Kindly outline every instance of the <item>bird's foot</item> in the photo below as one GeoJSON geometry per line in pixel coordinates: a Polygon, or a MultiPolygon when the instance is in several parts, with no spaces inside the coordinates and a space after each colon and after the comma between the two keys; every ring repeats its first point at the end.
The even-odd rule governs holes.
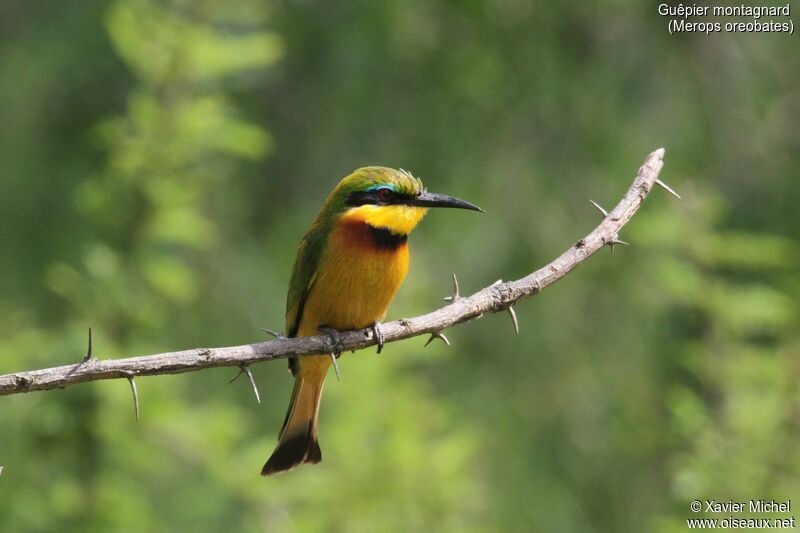
{"type": "Polygon", "coordinates": [[[338,382],[340,375],[337,360],[341,353],[344,346],[340,334],[336,329],[325,327],[318,327],[318,332],[328,335],[331,341],[331,347],[330,356],[338,382]]]}
{"type": "Polygon", "coordinates": [[[331,348],[331,352],[338,358],[341,354],[344,348],[344,344],[342,340],[341,336],[338,330],[324,326],[318,328],[319,332],[328,336],[330,340],[331,348]]]}
{"type": "Polygon", "coordinates": [[[384,346],[385,342],[385,337],[383,331],[382,333],[381,324],[379,321],[374,321],[370,326],[373,332],[373,336],[377,341],[377,353],[380,354],[384,346]]]}

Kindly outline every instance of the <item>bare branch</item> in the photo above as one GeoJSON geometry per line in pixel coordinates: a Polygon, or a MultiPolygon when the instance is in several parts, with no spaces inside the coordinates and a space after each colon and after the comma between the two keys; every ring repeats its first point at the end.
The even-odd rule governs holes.
{"type": "MultiPolygon", "coordinates": [[[[409,319],[402,319],[382,324],[381,329],[385,342],[393,342],[425,334],[436,334],[448,327],[478,318],[486,314],[509,310],[512,305],[545,289],[565,276],[606,244],[620,244],[617,234],[636,212],[657,181],[663,162],[664,149],[657,149],[646,158],[631,186],[618,204],[593,231],[547,265],[521,279],[493,284],[467,297],[458,295],[457,285],[451,303],[430,313],[409,319]]],[[[330,335],[318,335],[313,337],[285,338],[239,346],[216,348],[200,348],[142,356],[102,361],[92,358],[80,363],[38,370],[19,372],[0,376],[0,395],[4,395],[60,388],[89,381],[151,375],[172,374],[224,366],[243,367],[257,362],[299,356],[331,354],[330,335]]],[[[341,350],[356,350],[375,345],[377,340],[370,326],[362,330],[342,332],[338,335],[341,350]]]]}

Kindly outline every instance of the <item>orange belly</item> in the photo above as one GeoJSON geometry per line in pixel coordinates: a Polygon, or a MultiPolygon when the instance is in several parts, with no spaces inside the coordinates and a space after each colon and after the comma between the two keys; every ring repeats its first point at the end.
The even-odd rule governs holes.
{"type": "Polygon", "coordinates": [[[342,223],[332,233],[318,273],[304,304],[303,313],[298,330],[298,336],[316,335],[321,326],[342,330],[364,328],[376,321],[383,320],[390,302],[406,276],[409,259],[408,247],[405,241],[393,246],[378,243],[374,241],[366,225],[362,223],[342,223]]]}

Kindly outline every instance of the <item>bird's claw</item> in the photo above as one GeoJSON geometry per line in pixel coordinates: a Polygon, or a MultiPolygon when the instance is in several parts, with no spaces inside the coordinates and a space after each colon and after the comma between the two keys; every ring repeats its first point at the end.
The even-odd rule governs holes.
{"type": "Polygon", "coordinates": [[[328,335],[331,341],[331,347],[330,356],[338,382],[340,379],[340,373],[337,360],[341,353],[344,346],[343,342],[339,333],[336,329],[324,327],[317,328],[322,333],[328,335]]]}
{"type": "Polygon", "coordinates": [[[385,336],[381,328],[381,323],[378,321],[376,321],[371,324],[371,328],[373,332],[373,336],[377,341],[377,353],[380,354],[384,346],[385,342],[385,336]]]}
{"type": "Polygon", "coordinates": [[[328,336],[330,340],[331,344],[331,350],[334,355],[338,358],[341,354],[344,348],[344,344],[342,340],[341,336],[337,330],[333,328],[323,327],[319,327],[318,331],[328,336]]]}

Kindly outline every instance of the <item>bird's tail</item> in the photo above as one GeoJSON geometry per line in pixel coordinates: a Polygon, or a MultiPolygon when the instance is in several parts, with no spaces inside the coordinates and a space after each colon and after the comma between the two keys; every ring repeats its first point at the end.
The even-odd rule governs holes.
{"type": "Polygon", "coordinates": [[[301,359],[298,371],[295,377],[295,383],[291,401],[283,426],[279,435],[279,443],[262,469],[261,474],[267,476],[291,469],[302,463],[319,463],[322,458],[317,436],[317,423],[321,396],[327,371],[330,365],[330,359],[322,355],[319,360],[313,361],[318,357],[305,357],[301,359]]]}

